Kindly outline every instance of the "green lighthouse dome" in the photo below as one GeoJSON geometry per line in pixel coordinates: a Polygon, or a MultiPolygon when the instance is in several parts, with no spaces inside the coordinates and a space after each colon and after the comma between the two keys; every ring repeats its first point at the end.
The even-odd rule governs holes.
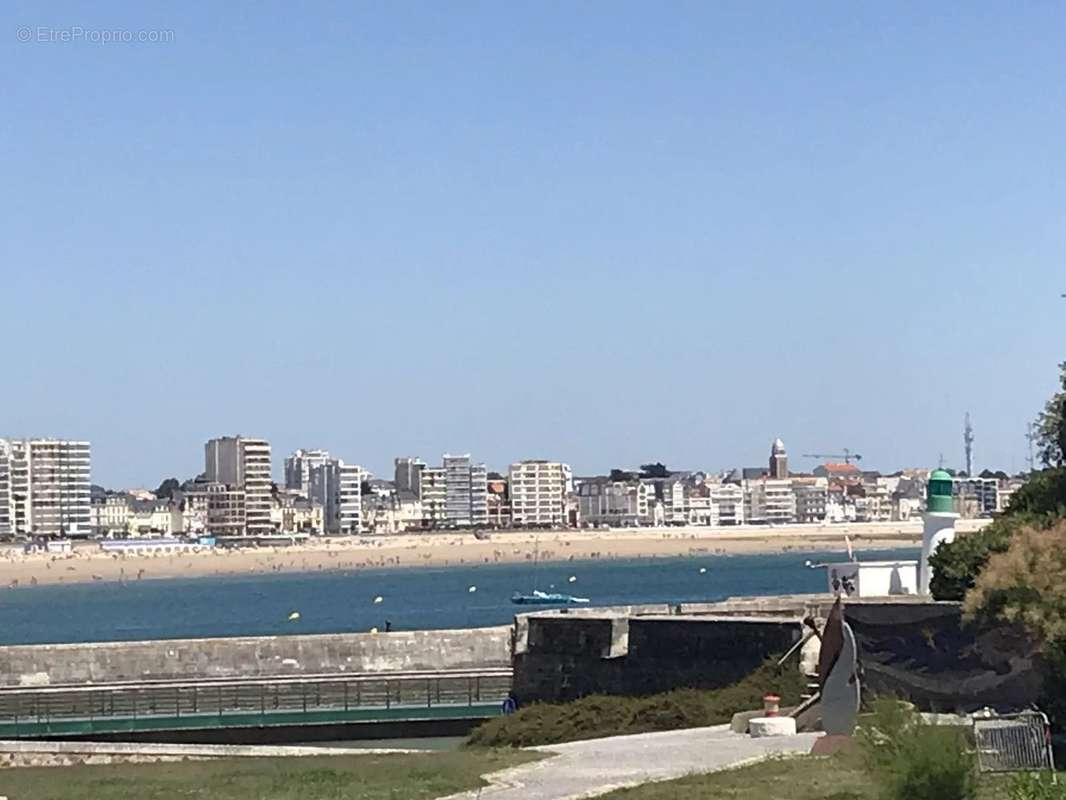
{"type": "Polygon", "coordinates": [[[927,512],[953,512],[953,477],[943,469],[937,469],[930,474],[927,487],[927,512]]]}

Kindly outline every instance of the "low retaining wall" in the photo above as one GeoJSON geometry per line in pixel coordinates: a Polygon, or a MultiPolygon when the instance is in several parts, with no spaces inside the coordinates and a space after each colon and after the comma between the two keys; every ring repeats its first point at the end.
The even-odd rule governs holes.
{"type": "Polygon", "coordinates": [[[279,676],[316,674],[446,670],[510,666],[511,627],[501,626],[488,628],[405,632],[194,639],[82,644],[0,646],[0,686],[106,683],[128,681],[279,676]]]}

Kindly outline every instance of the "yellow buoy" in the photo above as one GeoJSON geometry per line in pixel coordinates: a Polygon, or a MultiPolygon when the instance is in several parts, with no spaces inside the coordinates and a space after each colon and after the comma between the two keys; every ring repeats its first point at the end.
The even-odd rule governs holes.
{"type": "Polygon", "coordinates": [[[288,617],[288,621],[296,621],[300,619],[301,616],[299,611],[292,611],[288,617]]]}
{"type": "Polygon", "coordinates": [[[374,604],[381,604],[383,601],[383,597],[381,596],[376,596],[373,601],[374,604]]]}
{"type": "Polygon", "coordinates": [[[468,589],[469,594],[470,593],[474,593],[477,591],[477,587],[475,585],[471,585],[468,589]]]}

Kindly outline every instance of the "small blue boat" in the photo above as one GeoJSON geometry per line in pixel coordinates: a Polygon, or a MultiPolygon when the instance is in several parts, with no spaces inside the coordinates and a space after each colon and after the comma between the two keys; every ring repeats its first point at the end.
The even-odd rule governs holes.
{"type": "Polygon", "coordinates": [[[515,593],[511,599],[512,604],[527,605],[562,605],[585,604],[590,603],[589,598],[576,597],[571,595],[556,593],[547,593],[537,590],[533,590],[531,594],[525,594],[515,593]]]}

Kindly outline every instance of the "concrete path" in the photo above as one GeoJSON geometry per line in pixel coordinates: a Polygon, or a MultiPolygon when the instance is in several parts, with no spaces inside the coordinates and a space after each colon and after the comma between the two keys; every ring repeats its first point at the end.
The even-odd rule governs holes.
{"type": "Polygon", "coordinates": [[[711,772],[758,760],[774,753],[807,754],[819,734],[800,734],[796,736],[755,739],[731,732],[728,725],[713,727],[615,737],[534,748],[554,756],[532,764],[509,769],[486,776],[488,787],[451,796],[442,800],[574,800],[595,797],[617,789],[699,773],[711,772]]]}

